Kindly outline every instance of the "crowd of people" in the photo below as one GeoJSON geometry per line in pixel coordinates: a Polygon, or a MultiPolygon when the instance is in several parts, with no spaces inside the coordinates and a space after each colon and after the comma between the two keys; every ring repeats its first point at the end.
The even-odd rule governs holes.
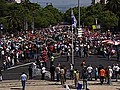
{"type": "MultiPolygon", "coordinates": [[[[83,84],[83,89],[87,90],[88,86],[86,85],[88,85],[88,81],[97,81],[99,80],[101,85],[105,84],[112,85],[113,80],[115,83],[115,81],[117,82],[120,77],[120,66],[119,64],[115,64],[107,66],[100,65],[98,66],[87,65],[86,62],[86,60],[83,60],[81,63],[81,70],[75,69],[73,64],[70,64],[69,67],[64,66],[66,65],[58,64],[56,67],[53,63],[51,66],[49,72],[50,70],[50,80],[53,81],[60,82],[62,83],[60,84],[64,86],[67,80],[73,80],[76,88],[77,87],[78,87],[79,80],[80,81],[82,80],[83,81],[82,86],[83,84]]],[[[47,69],[44,65],[41,69],[41,80],[45,80],[46,69],[47,69]]],[[[31,80],[32,75],[28,74],[31,76],[29,76],[31,80]]],[[[36,68],[35,66],[34,68],[36,68]]],[[[32,70],[31,71],[32,73],[32,70]]]]}
{"type": "MultiPolygon", "coordinates": [[[[73,38],[72,37],[71,32],[71,27],[68,25],[58,25],[56,26],[42,29],[38,30],[29,30],[21,32],[13,33],[4,33],[4,31],[0,40],[0,49],[1,53],[0,57],[2,58],[3,64],[3,69],[5,70],[10,67],[21,63],[25,63],[34,60],[38,66],[42,70],[42,79],[44,79],[45,74],[45,70],[47,66],[46,64],[49,60],[51,65],[50,66],[51,80],[55,80],[55,73],[56,71],[57,81],[61,80],[61,84],[64,84],[66,80],[66,72],[67,68],[63,65],[59,65],[55,67],[54,63],[54,59],[55,59],[54,53],[59,53],[59,55],[66,55],[67,57],[67,61],[69,61],[69,58],[72,54],[72,46],[73,46],[74,50],[74,54],[75,56],[79,56],[80,58],[84,57],[88,58],[90,54],[96,54],[101,55],[109,60],[113,55],[115,56],[117,61],[119,61],[120,59],[120,33],[114,34],[113,34],[109,31],[103,33],[99,31],[91,31],[87,28],[83,28],[83,35],[82,37],[78,37],[77,33],[77,29],[74,33],[73,38]],[[72,39],[74,41],[72,45],[72,39]],[[117,42],[117,44],[114,43],[117,42]]],[[[86,64],[82,65],[82,77],[85,84],[87,79],[92,81],[92,74],[94,69],[94,72],[95,80],[97,80],[98,76],[101,75],[100,78],[101,84],[103,84],[103,78],[106,74],[107,70],[109,71],[110,77],[109,74],[107,79],[109,84],[111,83],[111,77],[115,77],[117,82],[117,79],[118,75],[116,72],[114,66],[108,66],[105,70],[104,66],[98,67],[100,68],[94,67],[93,69],[92,65],[87,66],[85,65],[86,64]],[[113,76],[111,76],[112,73],[113,76]]],[[[70,72],[70,79],[74,79],[74,73],[76,74],[75,77],[75,82],[77,82],[78,81],[79,71],[73,67],[71,63],[69,70],[70,72]]],[[[117,69],[117,72],[119,72],[119,69],[117,69]]],[[[31,70],[31,68],[28,69],[31,70]]]]}
{"type": "MultiPolygon", "coordinates": [[[[31,60],[29,59],[33,59],[36,55],[38,56],[35,58],[39,58],[42,61],[47,62],[48,60],[52,55],[52,53],[59,53],[63,54],[67,53],[68,56],[70,56],[72,51],[72,38],[71,33],[70,26],[63,26],[57,25],[59,26],[38,30],[30,30],[22,32],[14,33],[3,33],[0,42],[0,47],[1,55],[3,62],[4,69],[5,69],[14,65],[20,62],[25,62],[31,60]],[[37,55],[38,54],[40,55],[37,55]]],[[[119,49],[120,43],[120,34],[113,34],[112,36],[111,32],[107,31],[107,33],[95,32],[91,32],[90,30],[86,29],[84,29],[83,37],[78,37],[77,33],[75,31],[74,34],[74,51],[75,55],[77,55],[81,57],[88,57],[90,53],[91,54],[100,54],[104,56],[104,57],[108,57],[108,59],[114,55],[115,53],[117,60],[120,60],[120,47],[119,49]],[[110,40],[114,42],[112,43],[102,42],[105,40],[110,40]],[[119,42],[117,43],[119,44],[115,45],[114,41],[119,42]]]]}

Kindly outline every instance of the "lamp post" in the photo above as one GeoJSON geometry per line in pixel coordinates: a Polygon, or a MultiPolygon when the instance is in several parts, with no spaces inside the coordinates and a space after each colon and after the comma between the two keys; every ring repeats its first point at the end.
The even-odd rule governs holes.
{"type": "MultiPolygon", "coordinates": [[[[0,24],[0,45],[1,45],[2,33],[3,28],[3,24],[0,24]]],[[[2,49],[0,49],[0,66],[1,68],[3,64],[2,57],[2,49]]]]}
{"type": "Polygon", "coordinates": [[[78,21],[79,23],[78,28],[80,28],[80,0],[78,0],[78,21]]]}
{"type": "Polygon", "coordinates": [[[32,29],[34,33],[34,16],[35,12],[33,12],[32,15],[32,29]]]}
{"type": "Polygon", "coordinates": [[[78,0],[78,30],[77,28],[78,37],[82,37],[82,29],[80,25],[80,0],[78,0]]]}

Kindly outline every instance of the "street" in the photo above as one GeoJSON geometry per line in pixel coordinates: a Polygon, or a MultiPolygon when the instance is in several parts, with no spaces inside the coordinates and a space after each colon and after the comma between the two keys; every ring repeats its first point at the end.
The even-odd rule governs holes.
{"type": "MultiPolygon", "coordinates": [[[[105,67],[107,67],[109,65],[116,64],[116,63],[120,64],[120,62],[116,61],[116,58],[112,58],[108,61],[106,58],[102,58],[102,56],[95,55],[91,55],[87,58],[82,58],[75,56],[75,60],[74,58],[75,62],[75,69],[81,70],[81,62],[84,60],[86,60],[86,64],[88,65],[92,65],[92,67],[97,66],[101,65],[100,64],[104,66],[105,67]]],[[[28,69],[29,63],[27,64],[13,68],[12,68],[8,70],[3,71],[3,80],[18,80],[19,79],[22,72],[24,72],[28,74],[28,69]]],[[[55,66],[59,64],[60,62],[61,65],[65,65],[67,68],[68,70],[69,68],[69,66],[71,62],[71,57],[70,60],[67,62],[66,56],[64,55],[61,56],[56,58],[54,62],[54,64],[55,66]]],[[[48,61],[47,66],[47,70],[49,70],[50,64],[48,61]]]]}

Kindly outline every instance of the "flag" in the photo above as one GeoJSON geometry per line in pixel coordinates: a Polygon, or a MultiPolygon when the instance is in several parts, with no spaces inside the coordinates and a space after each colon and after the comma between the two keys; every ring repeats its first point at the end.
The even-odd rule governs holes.
{"type": "Polygon", "coordinates": [[[77,21],[74,15],[73,10],[71,10],[71,18],[72,24],[72,28],[76,27],[77,23],[77,21]]]}

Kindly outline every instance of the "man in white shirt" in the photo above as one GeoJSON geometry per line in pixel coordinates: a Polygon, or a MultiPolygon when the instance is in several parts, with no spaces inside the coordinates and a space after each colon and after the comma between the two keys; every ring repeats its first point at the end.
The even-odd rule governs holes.
{"type": "Polygon", "coordinates": [[[41,73],[42,75],[41,80],[44,80],[45,78],[46,69],[44,65],[41,70],[42,70],[41,73]]]}
{"type": "Polygon", "coordinates": [[[25,86],[27,79],[27,75],[23,72],[20,78],[21,78],[22,86],[22,90],[25,90],[25,86]]]}
{"type": "Polygon", "coordinates": [[[88,79],[91,80],[92,80],[92,73],[93,69],[91,65],[90,64],[87,68],[88,75],[88,79]]]}
{"type": "Polygon", "coordinates": [[[114,69],[116,81],[118,81],[119,70],[120,68],[117,63],[114,67],[113,65],[113,71],[114,69]]]}
{"type": "Polygon", "coordinates": [[[108,84],[111,85],[112,85],[112,80],[111,80],[113,73],[113,69],[112,71],[111,66],[108,66],[109,73],[108,84]]]}

